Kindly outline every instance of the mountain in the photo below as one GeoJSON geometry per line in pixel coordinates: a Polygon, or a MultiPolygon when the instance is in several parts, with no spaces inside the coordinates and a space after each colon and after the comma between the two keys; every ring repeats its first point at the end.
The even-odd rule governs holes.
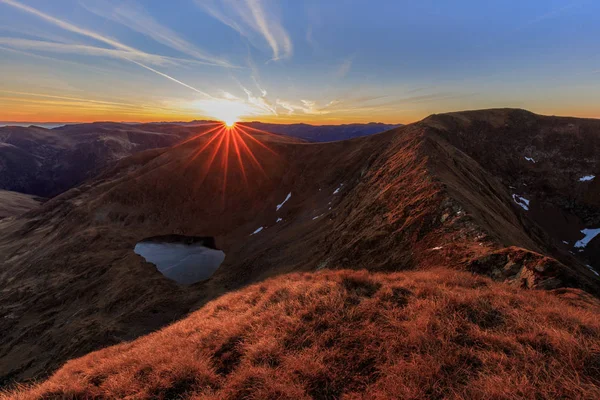
{"type": "Polygon", "coordinates": [[[313,142],[323,142],[344,140],[378,133],[403,126],[399,124],[387,124],[379,123],[357,124],[327,125],[312,125],[300,123],[296,124],[278,124],[255,122],[248,122],[243,125],[260,130],[298,138],[313,142]]]}
{"type": "Polygon", "coordinates": [[[168,147],[191,135],[190,129],[168,125],[132,125],[112,123],[93,123],[70,125],[49,129],[34,126],[26,127],[9,126],[0,128],[0,189],[10,190],[45,197],[51,197],[71,188],[92,177],[112,162],[144,150],[160,147],[168,147]]]}
{"type": "MultiPolygon", "coordinates": [[[[69,189],[98,174],[102,169],[120,159],[145,150],[171,146],[189,137],[215,127],[215,121],[195,121],[188,123],[162,123],[130,124],[105,122],[85,124],[72,124],[49,129],[33,126],[26,127],[16,126],[0,127],[0,189],[15,191],[46,197],[52,197],[69,189]]],[[[289,125],[253,123],[243,123],[250,129],[259,129],[312,141],[335,141],[382,132],[396,126],[376,123],[322,126],[302,124],[289,125]]]]}
{"type": "MultiPolygon", "coordinates": [[[[436,129],[441,138],[463,151],[499,180],[502,185],[530,219],[543,230],[543,235],[552,238],[552,245],[565,252],[576,255],[595,271],[600,271],[600,237],[592,238],[595,229],[600,227],[600,179],[595,179],[595,175],[600,175],[600,125],[599,120],[557,117],[542,117],[523,110],[491,110],[485,113],[467,112],[432,116],[423,122],[436,129]],[[591,240],[585,246],[579,241],[585,238],[583,230],[592,231],[586,236],[591,240]]],[[[527,230],[540,234],[538,230],[526,224],[527,230]]],[[[541,237],[541,241],[548,242],[548,238],[541,237]]]]}
{"type": "Polygon", "coordinates": [[[40,205],[43,199],[33,196],[11,191],[0,190],[0,219],[17,216],[37,207],[40,205]]]}
{"type": "MultiPolygon", "coordinates": [[[[146,150],[120,160],[95,178],[52,199],[19,218],[0,221],[0,317],[0,373],[5,383],[44,377],[68,360],[107,346],[138,338],[198,310],[180,323],[143,338],[67,364],[48,383],[34,389],[45,393],[95,395],[92,386],[115,388],[128,381],[135,390],[145,373],[163,376],[159,397],[170,398],[165,389],[190,391],[189,385],[206,385],[217,398],[234,385],[249,387],[247,396],[260,394],[261,381],[245,369],[230,375],[238,365],[248,366],[250,356],[237,345],[264,340],[264,345],[283,346],[291,353],[312,350],[283,365],[286,371],[315,364],[315,371],[343,365],[364,365],[365,370],[350,372],[360,388],[380,384],[384,394],[394,389],[374,371],[389,371],[386,359],[359,352],[354,360],[351,352],[332,360],[325,349],[361,348],[359,330],[351,334],[352,321],[373,331],[379,326],[409,335],[416,342],[398,342],[396,361],[411,349],[428,349],[417,363],[428,362],[432,378],[422,385],[434,396],[445,397],[434,376],[466,373],[458,392],[482,370],[482,378],[468,393],[476,397],[495,378],[505,387],[518,378],[506,369],[493,369],[498,360],[530,370],[545,356],[552,373],[540,372],[539,379],[509,390],[528,393],[533,384],[542,398],[553,390],[567,397],[597,393],[597,352],[584,352],[577,339],[600,347],[600,327],[590,315],[597,315],[600,260],[596,251],[600,237],[591,238],[582,252],[574,245],[585,236],[579,230],[596,229],[598,182],[576,178],[597,173],[600,121],[540,116],[521,110],[504,109],[434,115],[422,121],[374,135],[328,143],[312,143],[256,130],[200,133],[172,147],[146,150]],[[142,240],[172,234],[212,239],[227,257],[210,279],[190,285],[177,285],[132,250],[142,240]],[[161,374],[159,365],[180,355],[188,347],[167,345],[172,335],[210,341],[196,348],[203,357],[215,350],[217,380],[193,381],[204,373],[185,364],[174,375],[161,374]],[[319,309],[306,316],[307,329],[332,335],[330,342],[288,344],[272,324],[302,317],[309,299],[320,294],[319,309]],[[314,315],[331,312],[330,306],[343,313],[345,334],[355,342],[340,342],[331,326],[319,326],[314,315]],[[239,299],[269,311],[267,336],[255,336],[264,324],[247,313],[239,299]],[[207,328],[202,321],[218,314],[241,323],[207,328]],[[588,382],[585,394],[567,386],[574,374],[588,382]],[[460,349],[423,335],[435,331],[448,340],[461,340],[460,349]],[[369,313],[389,301],[399,302],[389,313],[369,313]],[[397,314],[408,293],[400,289],[410,290],[408,315],[397,314]],[[304,300],[293,288],[316,285],[304,300]],[[128,372],[140,372],[133,383],[120,363],[129,363],[128,372]],[[547,221],[553,214],[564,229],[552,228],[547,221]],[[452,359],[446,364],[435,357],[442,353],[452,359]],[[77,389],[65,385],[63,378],[80,384],[77,389]],[[417,310],[428,310],[430,317],[419,318],[417,310]],[[116,358],[126,350],[132,359],[116,358]],[[340,310],[335,298],[350,307],[340,310]],[[573,370],[559,380],[556,373],[573,370]],[[233,332],[245,325],[249,331],[233,332]],[[181,383],[181,376],[195,375],[181,383]],[[525,291],[547,289],[547,293],[525,291]]],[[[341,396],[339,384],[326,376],[296,389],[280,388],[285,396],[297,397],[315,385],[324,397],[341,396]]],[[[374,344],[392,341],[384,329],[373,336],[374,344]]]]}

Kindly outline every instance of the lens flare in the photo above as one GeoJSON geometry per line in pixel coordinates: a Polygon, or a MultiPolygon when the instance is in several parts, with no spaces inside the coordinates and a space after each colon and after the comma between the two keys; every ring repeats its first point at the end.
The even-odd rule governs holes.
{"type": "Polygon", "coordinates": [[[256,176],[253,171],[267,178],[267,174],[261,162],[268,158],[280,156],[268,145],[270,136],[274,136],[272,133],[251,127],[243,123],[237,123],[237,119],[222,118],[222,122],[204,124],[199,133],[185,140],[176,146],[188,146],[191,141],[197,143],[197,148],[193,150],[191,157],[186,161],[186,168],[190,168],[194,164],[201,172],[196,179],[196,184],[201,185],[209,175],[220,180],[222,184],[221,193],[223,206],[227,193],[236,190],[234,186],[241,183],[248,188],[253,183],[248,180],[252,176],[256,176]],[[232,180],[236,176],[239,181],[232,180]]]}

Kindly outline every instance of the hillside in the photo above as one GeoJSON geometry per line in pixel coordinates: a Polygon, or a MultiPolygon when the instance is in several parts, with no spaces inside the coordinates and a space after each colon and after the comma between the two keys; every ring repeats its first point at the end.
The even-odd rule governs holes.
{"type": "Polygon", "coordinates": [[[115,398],[164,399],[182,398],[229,399],[448,398],[464,399],[561,398],[594,399],[600,397],[600,323],[597,318],[600,306],[597,300],[570,290],[553,293],[527,292],[471,275],[443,270],[389,274],[347,271],[293,274],[271,279],[219,298],[176,324],[132,342],[111,347],[69,362],[47,381],[31,388],[24,388],[7,396],[22,399],[60,398],[115,398]]]}
{"type": "Polygon", "coordinates": [[[255,122],[245,122],[243,125],[260,130],[298,138],[313,142],[324,142],[344,140],[379,133],[402,126],[399,124],[386,124],[380,123],[358,124],[326,125],[292,124],[279,124],[255,122]]]}
{"type": "Polygon", "coordinates": [[[43,199],[29,195],[10,191],[0,190],[0,219],[17,216],[35,208],[39,207],[43,199]]]}
{"type": "MultiPolygon", "coordinates": [[[[493,141],[482,138],[526,132],[552,151],[557,165],[568,165],[578,141],[550,141],[555,134],[571,124],[585,130],[585,147],[596,150],[600,121],[563,119],[539,116],[518,110],[487,110],[430,117],[424,121],[375,135],[331,143],[306,143],[292,138],[255,131],[199,134],[173,147],[144,151],[122,160],[92,180],[48,201],[39,210],[12,221],[0,221],[0,285],[0,333],[5,339],[0,349],[0,373],[5,383],[43,377],[58,368],[67,360],[106,346],[134,339],[171,323],[220,296],[275,276],[328,269],[366,269],[375,275],[407,270],[433,271],[445,269],[475,272],[506,284],[497,287],[519,296],[551,296],[519,292],[516,288],[556,290],[567,287],[579,296],[600,294],[600,281],[595,273],[599,260],[590,253],[573,251],[562,243],[560,237],[514,200],[509,168],[496,161],[526,157],[520,146],[530,137],[507,139],[500,153],[493,141]],[[212,238],[227,257],[210,279],[193,285],[176,285],[132,250],[144,238],[174,234],[212,238]]],[[[580,187],[581,195],[574,200],[565,193],[565,204],[597,198],[598,188],[593,181],[580,187]]],[[[584,212],[564,210],[581,219],[569,226],[574,232],[582,226],[597,228],[584,212]]],[[[538,186],[558,199],[562,189],[544,183],[538,186]]],[[[591,173],[598,157],[589,155],[591,173]]],[[[539,200],[531,196],[531,212],[539,200]]],[[[596,314],[592,306],[582,312],[596,314]]],[[[599,237],[587,244],[593,249],[599,237]]],[[[569,170],[555,169],[557,176],[569,170]]],[[[518,195],[530,195],[519,188],[518,195]]]]}

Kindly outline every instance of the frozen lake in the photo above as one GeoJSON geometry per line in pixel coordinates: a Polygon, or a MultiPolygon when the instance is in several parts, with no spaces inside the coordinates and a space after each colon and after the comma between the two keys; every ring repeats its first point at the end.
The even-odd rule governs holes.
{"type": "Polygon", "coordinates": [[[173,242],[143,241],[136,244],[134,252],[143,257],[147,261],[155,265],[164,276],[181,284],[192,284],[210,278],[225,259],[225,254],[223,251],[214,249],[204,246],[200,243],[189,243],[191,244],[173,242]]]}

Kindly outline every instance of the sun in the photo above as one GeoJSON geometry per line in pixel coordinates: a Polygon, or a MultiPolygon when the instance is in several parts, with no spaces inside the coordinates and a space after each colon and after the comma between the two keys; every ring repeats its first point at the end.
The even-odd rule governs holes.
{"type": "Polygon", "coordinates": [[[234,126],[236,122],[236,119],[232,118],[227,118],[223,120],[223,121],[226,127],[230,128],[234,126]]]}

